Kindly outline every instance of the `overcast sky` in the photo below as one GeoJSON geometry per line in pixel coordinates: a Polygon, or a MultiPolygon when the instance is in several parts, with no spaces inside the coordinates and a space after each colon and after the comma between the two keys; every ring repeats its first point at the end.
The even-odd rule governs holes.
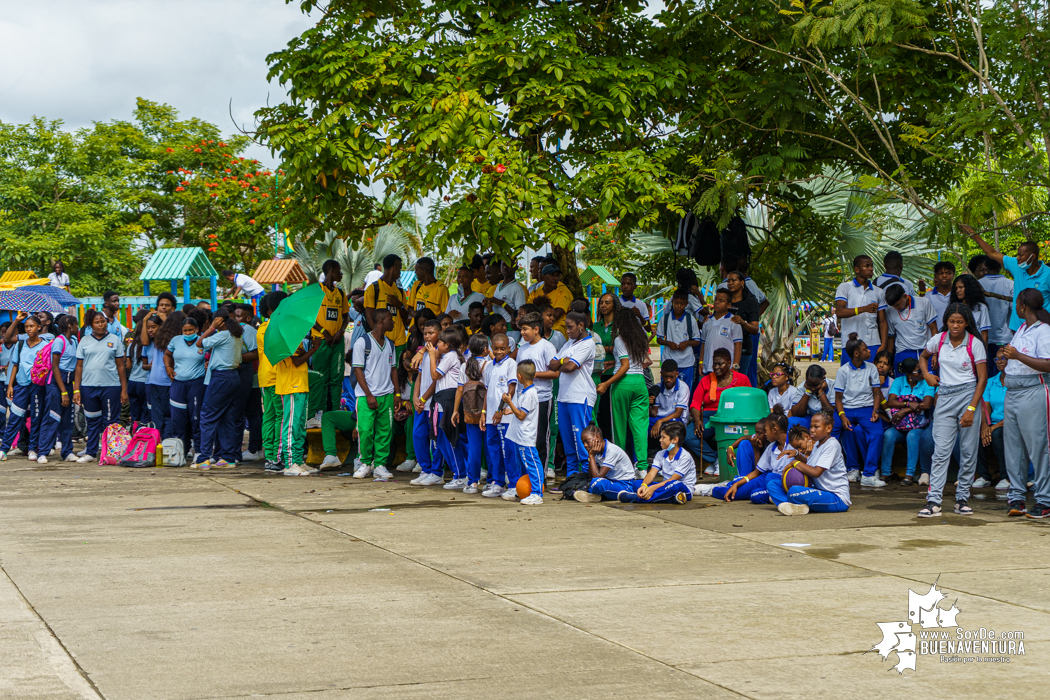
{"type": "MultiPolygon", "coordinates": [[[[5,0],[0,11],[0,122],[26,122],[32,115],[62,120],[71,128],[114,119],[130,119],[137,96],[172,105],[185,117],[196,116],[218,125],[224,134],[236,131],[230,113],[238,123],[251,125],[253,112],[269,100],[272,104],[284,97],[280,85],[267,83],[266,55],[281,48],[312,24],[296,4],[277,0],[5,0]]],[[[265,149],[253,146],[250,155],[272,165],[274,161],[265,149]]]]}

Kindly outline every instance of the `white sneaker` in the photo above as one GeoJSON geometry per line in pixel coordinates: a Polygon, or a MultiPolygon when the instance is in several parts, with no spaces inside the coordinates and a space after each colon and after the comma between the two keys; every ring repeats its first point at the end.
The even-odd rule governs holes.
{"type": "Polygon", "coordinates": [[[85,454],[77,459],[77,463],[89,463],[95,460],[95,457],[89,454],[85,454]]]}
{"type": "Polygon", "coordinates": [[[810,510],[809,506],[804,504],[796,504],[785,501],[779,504],[777,508],[780,513],[788,516],[809,514],[810,510]]]}
{"type": "Polygon", "coordinates": [[[317,429],[321,428],[321,418],[315,417],[307,420],[306,427],[308,429],[317,429]]]}
{"type": "Polygon", "coordinates": [[[421,473],[422,469],[420,465],[416,464],[417,465],[412,468],[412,473],[421,473]]]}
{"type": "Polygon", "coordinates": [[[60,440],[56,440],[55,446],[55,450],[60,453],[62,448],[62,444],[60,440]]]}
{"type": "Polygon", "coordinates": [[[478,486],[477,482],[472,484],[468,484],[463,490],[463,493],[472,495],[478,493],[478,486]]]}
{"type": "Polygon", "coordinates": [[[416,486],[424,485],[424,480],[430,475],[422,474],[418,477],[408,482],[412,485],[418,485],[416,486]]]}
{"type": "Polygon", "coordinates": [[[6,452],[0,451],[0,461],[7,461],[8,457],[6,452]]]}
{"type": "Polygon", "coordinates": [[[255,452],[246,451],[242,452],[242,461],[247,462],[252,462],[261,460],[263,456],[263,452],[261,451],[255,452]]]}
{"type": "Polygon", "coordinates": [[[412,472],[417,465],[417,460],[406,460],[396,467],[395,471],[400,472],[412,472]]]}
{"type": "Polygon", "coordinates": [[[694,491],[695,496],[709,497],[712,493],[715,486],[714,484],[696,484],[694,491]]]}
{"type": "Polygon", "coordinates": [[[28,460],[31,461],[36,461],[38,458],[38,454],[34,451],[30,451],[27,456],[28,460]]]}
{"type": "Polygon", "coordinates": [[[320,469],[331,467],[337,467],[341,466],[342,462],[337,456],[333,455],[326,455],[324,459],[319,466],[320,469]]]}
{"type": "Polygon", "coordinates": [[[493,484],[491,488],[487,488],[482,494],[483,497],[490,498],[497,498],[501,496],[505,491],[505,489],[497,484],[493,484]]]}
{"type": "Polygon", "coordinates": [[[930,481],[929,475],[928,473],[924,473],[920,475],[920,476],[917,482],[920,485],[929,485],[930,481]]]}
{"type": "Polygon", "coordinates": [[[426,474],[423,478],[421,485],[426,486],[444,485],[444,480],[443,475],[437,474],[426,474]]]}
{"type": "Polygon", "coordinates": [[[443,488],[447,490],[462,490],[467,484],[467,480],[464,478],[454,479],[444,484],[443,488]]]}
{"type": "Polygon", "coordinates": [[[368,465],[363,465],[353,473],[353,478],[359,478],[357,479],[367,478],[372,472],[372,467],[368,465]]]}
{"type": "Polygon", "coordinates": [[[82,457],[86,455],[87,454],[86,447],[85,449],[75,453],[77,457],[82,457]]]}
{"type": "Polygon", "coordinates": [[[545,478],[548,480],[554,480],[556,477],[555,471],[552,467],[547,467],[545,474],[545,478]]]}
{"type": "Polygon", "coordinates": [[[578,490],[573,493],[574,500],[584,503],[594,503],[601,502],[602,498],[601,494],[594,494],[584,490],[578,490]]]}
{"type": "Polygon", "coordinates": [[[972,488],[985,488],[992,484],[991,482],[983,477],[979,477],[972,483],[972,488]]]}
{"type": "Polygon", "coordinates": [[[488,475],[488,470],[486,469],[482,469],[480,473],[480,479],[482,480],[486,480],[488,475]]]}
{"type": "Polygon", "coordinates": [[[531,494],[531,495],[523,499],[519,502],[523,505],[543,505],[543,498],[538,494],[531,494]]]}
{"type": "Polygon", "coordinates": [[[378,479],[389,479],[393,477],[393,474],[383,466],[376,466],[373,472],[374,477],[378,479]]]}
{"type": "Polygon", "coordinates": [[[504,500],[509,501],[514,501],[518,500],[517,494],[515,489],[508,489],[499,496],[504,500]]]}
{"type": "Polygon", "coordinates": [[[1010,488],[1010,484],[1009,480],[1004,478],[999,481],[995,486],[995,490],[1000,491],[1005,491],[1010,488]]]}
{"type": "Polygon", "coordinates": [[[863,476],[861,479],[861,485],[864,486],[880,488],[888,484],[876,475],[871,476],[863,476]]]}
{"type": "Polygon", "coordinates": [[[304,465],[291,465],[281,472],[288,476],[310,476],[310,470],[304,465]]]}
{"type": "Polygon", "coordinates": [[[65,460],[63,461],[70,462],[76,462],[79,460],[78,459],[75,454],[71,453],[65,458],[65,460]]]}
{"type": "Polygon", "coordinates": [[[717,463],[711,463],[704,471],[704,475],[718,475],[718,467],[717,463]]]}
{"type": "Polygon", "coordinates": [[[847,473],[847,478],[849,482],[856,482],[860,475],[860,471],[857,469],[849,469],[847,473]]]}
{"type": "Polygon", "coordinates": [[[42,464],[47,464],[49,459],[45,456],[42,455],[37,458],[37,463],[42,464]]]}

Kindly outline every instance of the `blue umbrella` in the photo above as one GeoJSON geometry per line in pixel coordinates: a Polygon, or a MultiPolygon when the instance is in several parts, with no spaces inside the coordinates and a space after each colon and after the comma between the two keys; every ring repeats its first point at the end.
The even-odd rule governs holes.
{"type": "Polygon", "coordinates": [[[55,314],[64,312],[64,306],[53,298],[34,292],[15,290],[0,290],[0,310],[15,311],[24,311],[28,313],[35,313],[41,311],[47,311],[55,314]]]}
{"type": "Polygon", "coordinates": [[[57,301],[64,307],[82,304],[79,300],[64,289],[48,285],[29,285],[16,288],[16,291],[21,291],[44,295],[57,301]]]}

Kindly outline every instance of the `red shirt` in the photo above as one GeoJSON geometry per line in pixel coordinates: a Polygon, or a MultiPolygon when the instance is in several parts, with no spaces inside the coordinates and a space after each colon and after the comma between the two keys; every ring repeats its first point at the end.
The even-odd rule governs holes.
{"type": "Polygon", "coordinates": [[[702,377],[693,395],[690,408],[703,412],[717,410],[722,392],[729,388],[738,387],[751,387],[750,381],[746,375],[733,371],[731,383],[725,387],[719,387],[714,372],[709,372],[702,377]]]}

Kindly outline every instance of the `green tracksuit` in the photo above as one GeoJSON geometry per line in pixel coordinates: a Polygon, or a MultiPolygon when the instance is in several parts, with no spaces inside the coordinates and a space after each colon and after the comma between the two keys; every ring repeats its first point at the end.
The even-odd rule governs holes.
{"type": "Polygon", "coordinates": [[[389,456],[392,432],[394,394],[375,397],[378,405],[375,410],[368,408],[367,400],[363,395],[357,398],[358,427],[360,448],[360,459],[362,464],[375,467],[382,466],[386,468],[389,456]]]}
{"type": "Polygon", "coordinates": [[[649,422],[649,407],[648,394],[644,377],[639,374],[627,374],[610,387],[612,416],[613,442],[627,450],[627,437],[632,435],[636,468],[641,469],[648,469],[648,460],[647,437],[649,422]]]}
{"type": "Polygon", "coordinates": [[[280,457],[280,437],[283,415],[283,403],[280,397],[276,395],[274,386],[262,388],[263,414],[262,432],[263,436],[264,457],[267,462],[278,462],[280,457]]]}

